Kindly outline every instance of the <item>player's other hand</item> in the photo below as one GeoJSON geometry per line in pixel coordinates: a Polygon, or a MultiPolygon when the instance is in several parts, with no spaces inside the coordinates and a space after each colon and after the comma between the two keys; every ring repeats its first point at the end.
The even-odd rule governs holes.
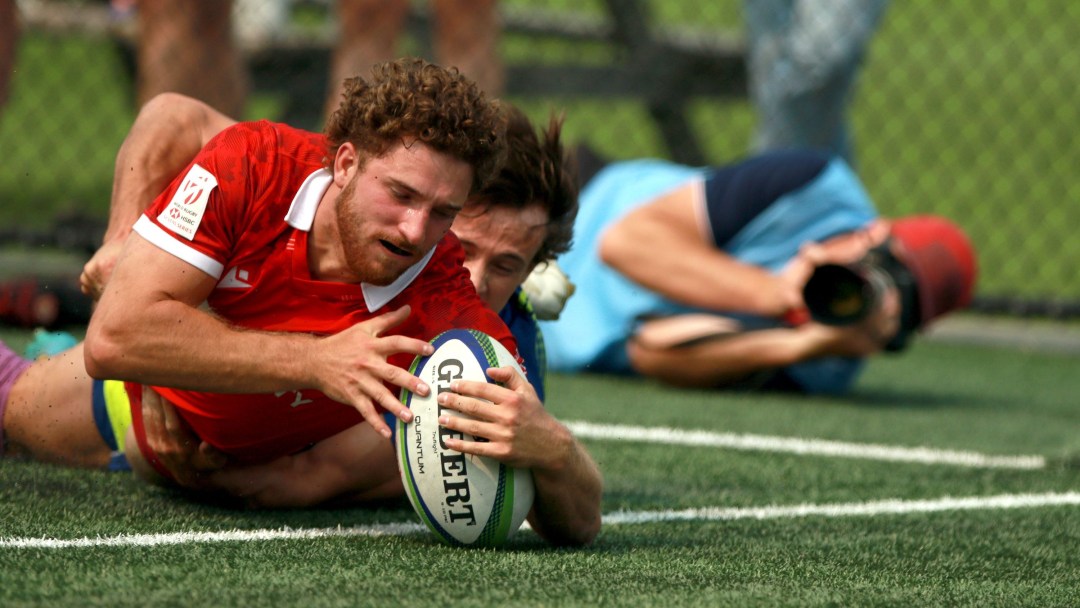
{"type": "Polygon", "coordinates": [[[315,386],[331,398],[354,407],[374,429],[385,437],[390,438],[391,432],[378,409],[379,406],[407,423],[412,419],[412,413],[385,384],[407,389],[421,396],[430,394],[430,387],[407,370],[388,363],[388,358],[399,353],[407,353],[413,356],[430,355],[434,349],[428,342],[400,335],[386,335],[388,330],[405,321],[411,312],[408,305],[353,326],[345,331],[320,339],[318,360],[314,364],[315,386]]]}
{"type": "Polygon", "coordinates": [[[161,463],[172,475],[178,484],[186,488],[197,490],[209,489],[207,475],[227,465],[227,456],[199,439],[177,412],[174,406],[149,387],[143,387],[142,402],[142,416],[147,444],[156,455],[161,463]]]}
{"type": "Polygon", "coordinates": [[[96,301],[100,298],[118,260],[125,240],[121,239],[113,239],[106,242],[99,248],[85,265],[79,279],[82,292],[96,301]]]}

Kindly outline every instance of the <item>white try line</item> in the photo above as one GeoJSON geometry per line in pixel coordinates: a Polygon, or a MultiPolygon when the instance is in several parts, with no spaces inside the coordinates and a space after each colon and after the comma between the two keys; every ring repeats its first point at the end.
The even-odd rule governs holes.
{"type": "Polygon", "coordinates": [[[378,536],[397,536],[419,533],[426,529],[421,523],[392,523],[366,526],[313,529],[281,529],[237,530],[214,532],[185,532],[154,534],[126,534],[110,537],[87,537],[75,539],[23,538],[0,538],[0,547],[53,549],[58,548],[105,547],[118,546],[151,546],[222,542],[241,542],[279,540],[312,539],[337,537],[378,536]]]}
{"type": "Polygon", "coordinates": [[[643,427],[597,424],[580,421],[566,423],[571,431],[580,438],[728,448],[732,449],[779,452],[823,456],[931,464],[944,464],[977,468],[1042,469],[1047,465],[1045,457],[1035,455],[1002,456],[963,451],[942,450],[924,447],[907,447],[813,439],[683,430],[659,427],[643,427]]]}
{"type": "MultiPolygon", "coordinates": [[[[784,519],[810,517],[840,518],[972,510],[996,510],[1064,506],[1080,506],[1080,492],[999,495],[983,497],[947,497],[923,500],[887,500],[858,503],[812,504],[735,508],[716,507],[678,510],[643,511],[619,511],[604,515],[604,526],[690,521],[719,521],[784,519]]],[[[55,549],[65,548],[151,546],[222,542],[241,542],[351,537],[396,536],[421,533],[426,529],[420,523],[393,523],[379,525],[315,529],[239,530],[216,532],[188,532],[161,534],[144,534],[72,539],[26,538],[0,538],[0,548],[55,549]]]]}
{"type": "Polygon", "coordinates": [[[894,515],[969,510],[993,510],[1080,505],[1080,492],[1002,495],[983,497],[947,497],[923,500],[887,500],[858,503],[812,504],[739,508],[705,508],[643,512],[616,512],[603,516],[604,525],[635,524],[692,520],[723,521],[750,519],[762,520],[818,516],[830,518],[864,516],[894,515]]]}

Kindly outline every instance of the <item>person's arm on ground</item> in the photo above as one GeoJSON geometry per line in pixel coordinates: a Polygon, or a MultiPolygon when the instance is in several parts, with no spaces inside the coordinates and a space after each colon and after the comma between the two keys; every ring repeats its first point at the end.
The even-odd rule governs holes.
{"type": "Polygon", "coordinates": [[[333,505],[337,506],[370,503],[404,496],[393,445],[366,424],[358,424],[318,443],[309,450],[264,464],[252,465],[230,465],[205,476],[204,480],[211,487],[243,500],[249,508],[296,508],[333,505]]]}
{"type": "Polygon", "coordinates": [[[734,385],[763,370],[773,370],[824,357],[865,357],[879,352],[899,329],[899,298],[894,290],[886,295],[879,307],[861,323],[839,327],[810,322],[794,327],[782,327],[745,331],[739,328],[723,327],[702,315],[688,315],[647,322],[626,345],[631,364],[637,372],[675,385],[702,388],[715,388],[734,385]],[[686,321],[677,330],[675,323],[686,321]]]}
{"type": "MultiPolygon", "coordinates": [[[[199,439],[179,415],[175,407],[151,389],[144,386],[142,402],[142,417],[147,445],[172,476],[172,481],[188,490],[240,499],[250,508],[299,508],[328,504],[353,504],[402,496],[402,490],[393,445],[367,424],[357,424],[300,453],[257,464],[231,463],[225,455],[199,439]]],[[[138,448],[127,453],[134,470],[150,482],[166,483],[158,473],[146,462],[138,448]]],[[[137,445],[132,436],[127,445],[137,445]]]]}

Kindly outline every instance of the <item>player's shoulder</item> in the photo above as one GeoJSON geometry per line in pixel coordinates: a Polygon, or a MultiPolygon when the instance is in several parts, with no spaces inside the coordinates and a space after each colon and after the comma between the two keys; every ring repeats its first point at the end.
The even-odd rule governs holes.
{"type": "Polygon", "coordinates": [[[224,129],[210,141],[208,148],[216,147],[242,148],[262,159],[269,160],[268,156],[257,156],[262,152],[280,154],[295,158],[299,156],[305,159],[311,157],[320,162],[326,151],[326,139],[322,134],[309,131],[285,124],[265,120],[260,120],[235,123],[224,129]]]}
{"type": "Polygon", "coordinates": [[[498,316],[516,338],[520,346],[524,344],[535,342],[539,332],[539,327],[527,295],[520,288],[498,312],[498,316]]]}
{"type": "Polygon", "coordinates": [[[263,139],[276,137],[277,128],[280,124],[265,120],[236,122],[224,128],[213,137],[208,145],[227,145],[231,143],[236,144],[247,142],[253,142],[263,139]]]}
{"type": "Polygon", "coordinates": [[[466,281],[469,275],[464,269],[465,251],[460,241],[453,232],[447,232],[437,244],[425,269],[425,273],[429,279],[434,275],[452,277],[459,276],[464,270],[466,281]]]}
{"type": "Polygon", "coordinates": [[[404,297],[415,307],[425,312],[425,316],[431,315],[443,321],[447,315],[461,315],[472,314],[476,308],[486,308],[477,295],[469,277],[468,271],[464,266],[464,250],[457,238],[449,231],[437,244],[419,272],[409,271],[410,279],[403,292],[404,297]]]}
{"type": "Polygon", "coordinates": [[[284,123],[272,122],[264,120],[253,123],[264,129],[273,132],[280,141],[297,145],[304,145],[319,149],[320,151],[325,150],[327,143],[326,137],[321,133],[314,132],[292,126],[284,123]]]}
{"type": "Polygon", "coordinates": [[[313,136],[322,138],[321,134],[294,127],[285,123],[277,122],[266,119],[236,122],[223,129],[222,133],[230,132],[239,133],[251,137],[256,137],[262,135],[297,137],[313,136]]]}
{"type": "Polygon", "coordinates": [[[534,307],[530,298],[527,292],[519,286],[504,307],[501,315],[506,319],[521,319],[528,320],[530,324],[535,325],[537,321],[534,307]]]}

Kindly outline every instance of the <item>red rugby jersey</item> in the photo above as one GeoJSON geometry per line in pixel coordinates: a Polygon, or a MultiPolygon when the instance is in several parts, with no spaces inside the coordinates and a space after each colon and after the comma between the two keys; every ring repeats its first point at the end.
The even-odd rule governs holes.
{"type": "MultiPolygon", "coordinates": [[[[450,232],[429,255],[389,287],[319,281],[311,278],[307,256],[308,233],[319,202],[332,178],[321,164],[325,151],[323,136],[264,121],[238,124],[215,137],[138,221],[135,229],[142,237],[220,280],[206,302],[216,314],[236,325],[257,329],[331,334],[409,303],[414,313],[392,332],[428,341],[447,329],[462,327],[484,330],[517,354],[516,341],[499,317],[479,300],[463,266],[464,250],[450,232]]],[[[357,411],[312,389],[266,394],[222,394],[163,388],[154,388],[173,403],[200,438],[241,461],[256,462],[291,454],[363,420],[357,411]]],[[[389,361],[406,369],[413,357],[399,353],[389,361]]]]}

